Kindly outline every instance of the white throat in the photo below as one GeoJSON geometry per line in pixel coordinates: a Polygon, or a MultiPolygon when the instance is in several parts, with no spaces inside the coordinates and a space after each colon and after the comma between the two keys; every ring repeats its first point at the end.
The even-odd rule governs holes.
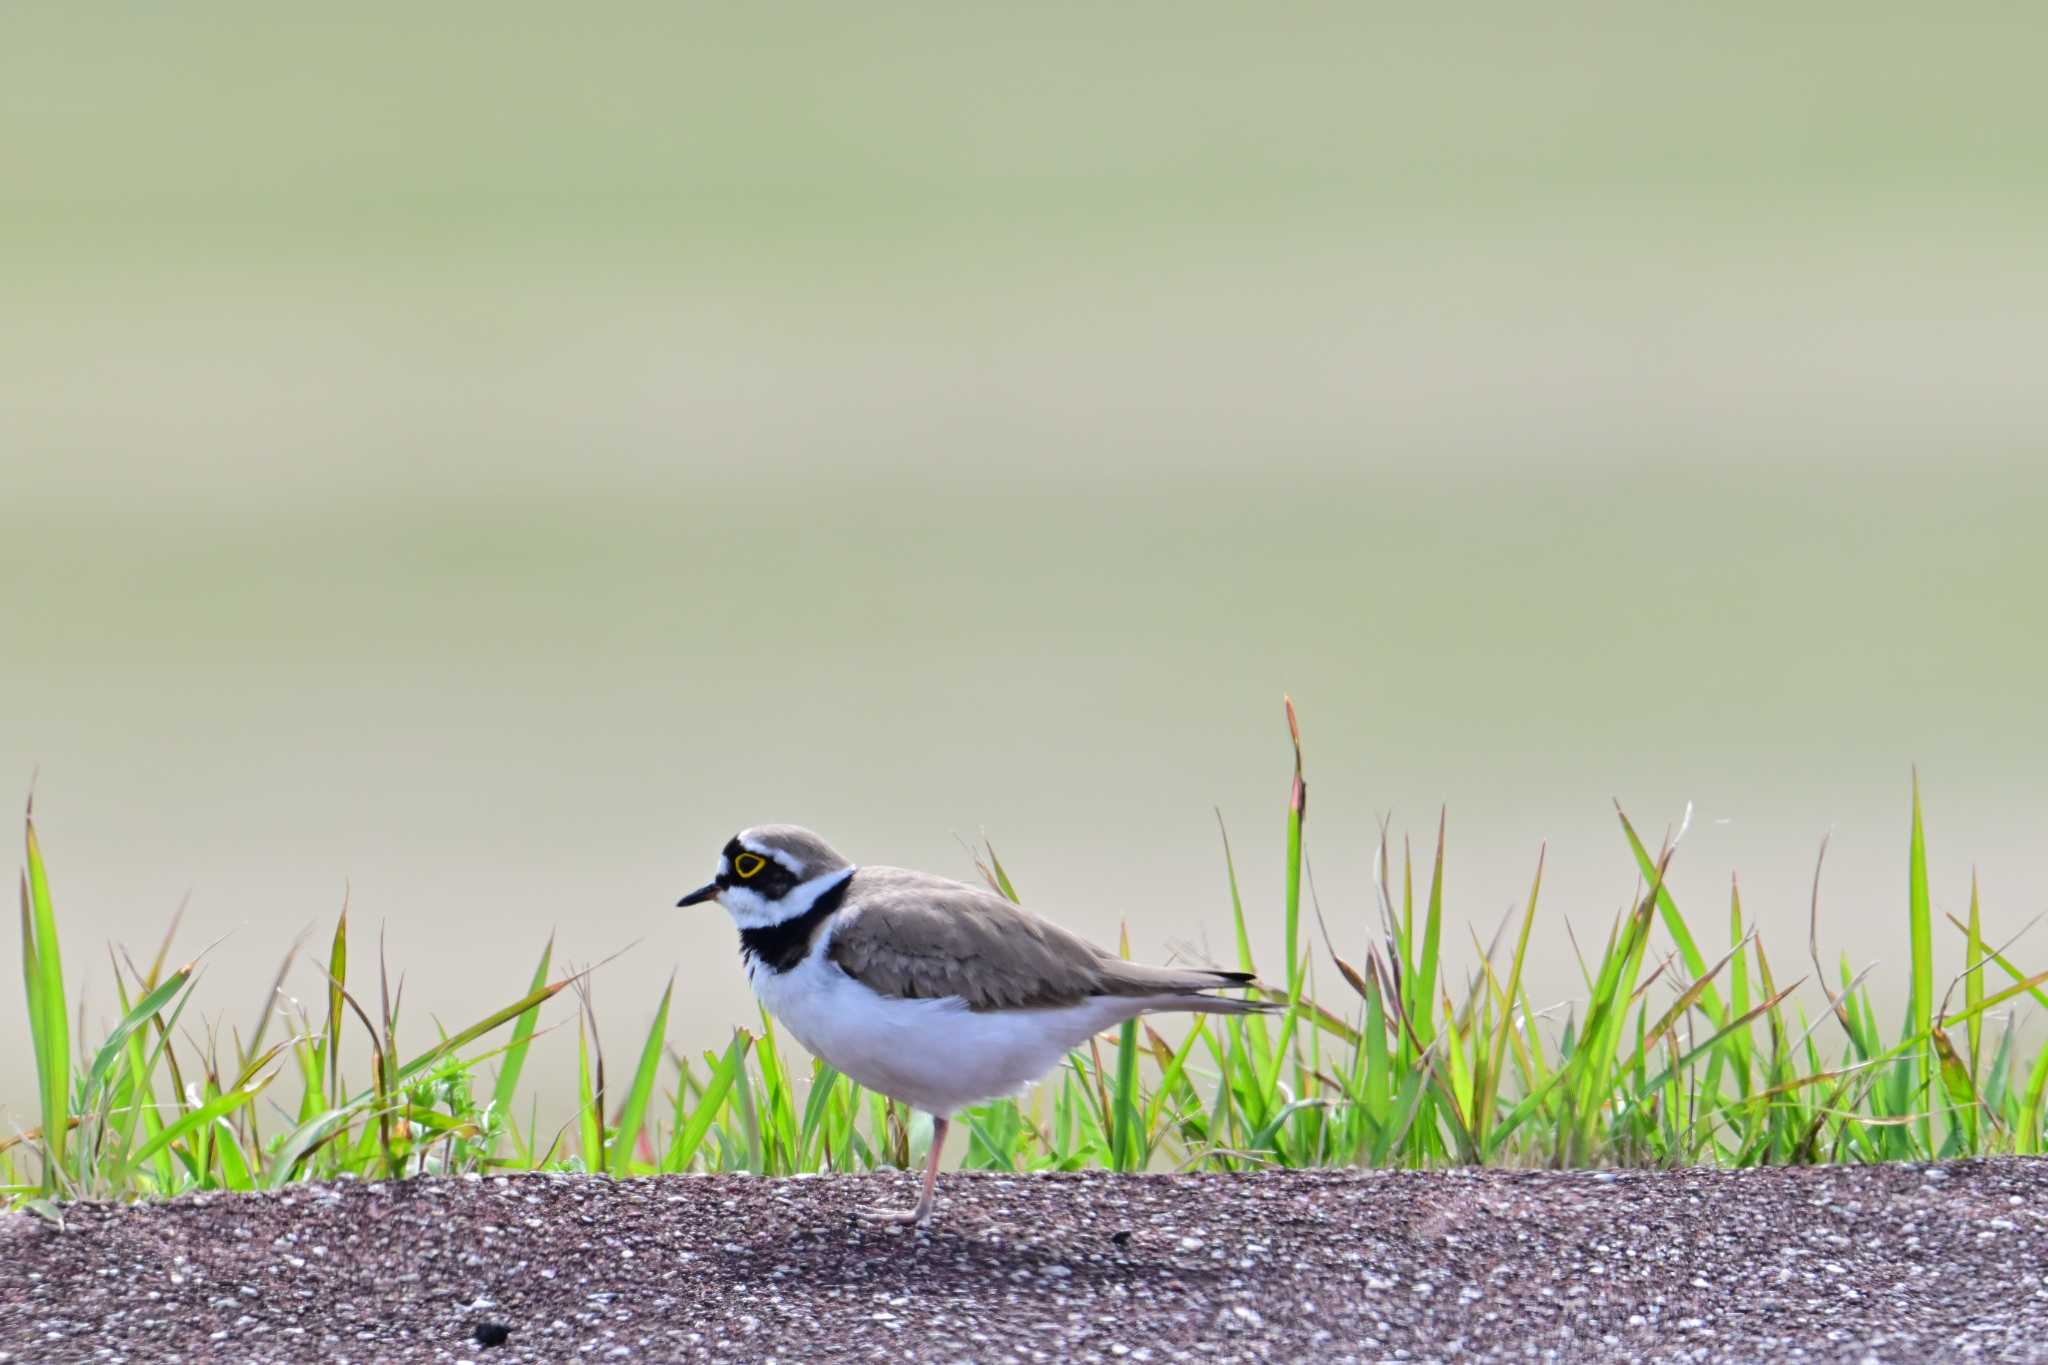
{"type": "Polygon", "coordinates": [[[799,917],[810,911],[822,895],[845,882],[856,870],[852,865],[824,873],[798,884],[778,900],[768,901],[752,890],[742,886],[729,886],[720,892],[718,900],[741,930],[768,928],[799,917]]]}

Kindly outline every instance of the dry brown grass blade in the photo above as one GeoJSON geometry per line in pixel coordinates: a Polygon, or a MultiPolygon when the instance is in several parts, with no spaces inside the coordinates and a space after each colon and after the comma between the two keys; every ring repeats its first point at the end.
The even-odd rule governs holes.
{"type": "Polygon", "coordinates": [[[1831,831],[1822,838],[1816,859],[1811,891],[1809,917],[1809,954],[1816,969],[1815,979],[1827,1000],[1831,1011],[1846,1034],[1853,1038],[1853,1028],[1846,1009],[1845,996],[1837,996],[1828,984],[1827,973],[1819,955],[1818,944],[1818,926],[1820,895],[1823,869],[1831,838],[1831,831]]]}

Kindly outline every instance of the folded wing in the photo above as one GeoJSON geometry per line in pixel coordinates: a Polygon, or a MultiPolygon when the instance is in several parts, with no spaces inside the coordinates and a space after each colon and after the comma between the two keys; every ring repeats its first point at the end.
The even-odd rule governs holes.
{"type": "Polygon", "coordinates": [[[901,869],[862,867],[857,873],[847,901],[859,911],[836,917],[828,957],[843,970],[881,994],[902,998],[961,998],[974,1010],[1028,1009],[1077,1004],[1093,997],[1199,996],[1203,991],[1249,984],[1246,974],[1148,966],[1123,960],[985,890],[944,878],[901,869]]]}

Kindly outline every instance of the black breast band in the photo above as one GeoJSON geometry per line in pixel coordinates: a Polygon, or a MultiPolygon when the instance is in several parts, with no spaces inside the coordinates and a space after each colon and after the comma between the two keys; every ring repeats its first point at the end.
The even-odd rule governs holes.
{"type": "Polygon", "coordinates": [[[742,958],[756,960],[778,974],[790,970],[799,964],[807,954],[816,929],[838,909],[853,879],[850,872],[836,884],[823,892],[805,913],[770,926],[744,929],[740,932],[742,958]]]}

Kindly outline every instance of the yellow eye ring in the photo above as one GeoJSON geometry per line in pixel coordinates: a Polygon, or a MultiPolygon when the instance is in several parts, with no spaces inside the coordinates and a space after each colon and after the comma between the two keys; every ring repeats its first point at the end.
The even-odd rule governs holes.
{"type": "Polygon", "coordinates": [[[759,873],[766,864],[766,859],[750,852],[740,854],[734,859],[733,868],[736,875],[743,880],[750,879],[759,873]]]}

